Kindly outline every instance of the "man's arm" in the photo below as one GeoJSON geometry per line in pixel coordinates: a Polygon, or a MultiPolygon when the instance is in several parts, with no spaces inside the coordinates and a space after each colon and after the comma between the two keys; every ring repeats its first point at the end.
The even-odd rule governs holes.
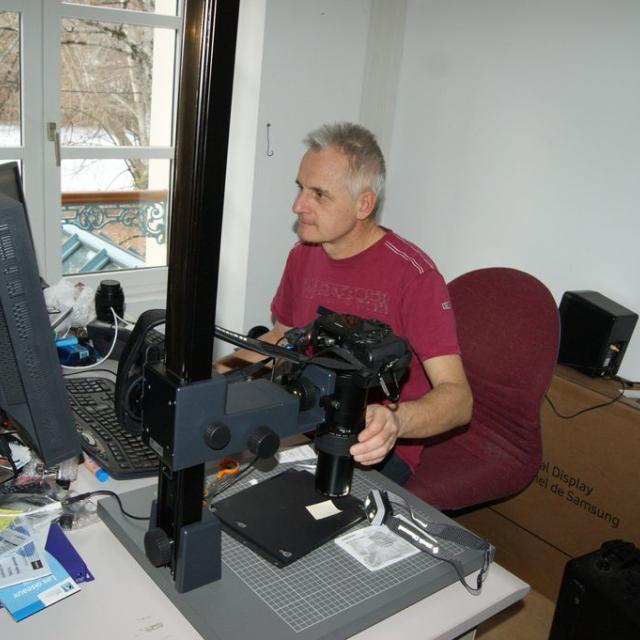
{"type": "MultiPolygon", "coordinates": [[[[247,349],[239,349],[213,363],[214,368],[220,373],[224,373],[230,370],[246,366],[246,365],[260,361],[265,357],[261,354],[247,349]]],[[[272,329],[258,338],[262,341],[275,344],[284,337],[284,333],[290,328],[276,321],[272,329]]]]}
{"type": "Polygon", "coordinates": [[[423,365],[433,389],[417,400],[404,402],[396,406],[370,405],[367,408],[365,427],[358,437],[358,443],[352,446],[350,451],[356,461],[366,465],[372,465],[382,461],[395,444],[397,438],[427,438],[447,431],[470,422],[473,401],[460,356],[456,355],[447,355],[424,360],[423,365]]]}

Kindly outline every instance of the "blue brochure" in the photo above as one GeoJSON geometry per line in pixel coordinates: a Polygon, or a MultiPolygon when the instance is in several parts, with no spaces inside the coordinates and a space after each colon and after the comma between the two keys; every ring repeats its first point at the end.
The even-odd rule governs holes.
{"type": "Polygon", "coordinates": [[[80,588],[54,556],[45,550],[46,558],[52,573],[46,576],[0,589],[0,601],[17,622],[80,590],[80,588]]]}

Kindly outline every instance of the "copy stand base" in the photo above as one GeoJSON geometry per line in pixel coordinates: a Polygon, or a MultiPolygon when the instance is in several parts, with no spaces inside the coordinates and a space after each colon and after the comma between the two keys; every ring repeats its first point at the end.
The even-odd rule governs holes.
{"type": "MultiPolygon", "coordinates": [[[[248,547],[222,534],[223,558],[221,579],[182,593],[177,590],[171,571],[166,567],[154,567],[145,554],[143,542],[149,523],[130,519],[122,514],[115,499],[105,498],[98,503],[99,516],[140,566],[201,635],[209,640],[244,640],[248,638],[277,638],[281,640],[344,640],[456,581],[455,571],[448,564],[436,561],[425,554],[420,554],[379,572],[371,572],[331,542],[284,568],[278,568],[257,555],[248,547]],[[345,598],[349,598],[348,604],[342,605],[345,598]]],[[[353,486],[353,495],[362,499],[374,488],[386,489],[402,495],[424,516],[443,521],[448,519],[375,472],[362,473],[356,469],[353,486]]],[[[121,499],[128,513],[148,514],[158,486],[153,485],[122,494],[121,499]]],[[[459,554],[467,575],[482,565],[482,553],[469,550],[459,554]]],[[[480,600],[460,589],[469,606],[473,608],[480,600]]]]}
{"type": "MultiPolygon", "coordinates": [[[[219,580],[221,576],[221,528],[219,519],[206,508],[202,513],[202,519],[195,523],[181,527],[177,548],[176,568],[174,578],[175,588],[180,594],[210,583],[219,580]]],[[[157,501],[153,500],[151,514],[151,522],[156,523],[156,515],[157,501]]]]}

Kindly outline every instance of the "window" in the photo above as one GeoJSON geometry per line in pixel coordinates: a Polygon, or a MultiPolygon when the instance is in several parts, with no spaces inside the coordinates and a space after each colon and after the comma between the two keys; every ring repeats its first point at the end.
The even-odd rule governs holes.
{"type": "Polygon", "coordinates": [[[128,289],[162,289],[166,273],[174,131],[177,77],[176,59],[182,33],[181,4],[178,0],[40,0],[0,0],[0,160],[16,158],[22,162],[25,191],[41,265],[49,282],[63,275],[81,274],[83,281],[101,280],[107,270],[120,272],[112,276],[128,281],[128,289]]]}

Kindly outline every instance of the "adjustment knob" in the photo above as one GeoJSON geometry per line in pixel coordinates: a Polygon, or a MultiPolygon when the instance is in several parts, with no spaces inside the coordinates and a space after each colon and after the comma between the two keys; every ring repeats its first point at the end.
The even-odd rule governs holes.
{"type": "Polygon", "coordinates": [[[169,565],[171,558],[172,546],[172,542],[166,532],[160,528],[153,528],[146,532],[144,538],[144,545],[146,556],[155,567],[159,567],[169,565]]]}
{"type": "Polygon", "coordinates": [[[231,433],[229,428],[225,424],[217,422],[210,424],[206,431],[204,437],[206,444],[211,448],[215,450],[220,450],[224,448],[229,444],[231,437],[231,433]]]}
{"type": "Polygon", "coordinates": [[[299,399],[299,407],[300,411],[305,411],[313,407],[316,401],[318,388],[306,379],[302,378],[289,385],[286,389],[299,399]]]}
{"type": "Polygon", "coordinates": [[[272,457],[278,450],[280,443],[280,439],[278,435],[268,427],[260,427],[249,435],[247,444],[249,450],[261,459],[266,459],[272,457]]]}

